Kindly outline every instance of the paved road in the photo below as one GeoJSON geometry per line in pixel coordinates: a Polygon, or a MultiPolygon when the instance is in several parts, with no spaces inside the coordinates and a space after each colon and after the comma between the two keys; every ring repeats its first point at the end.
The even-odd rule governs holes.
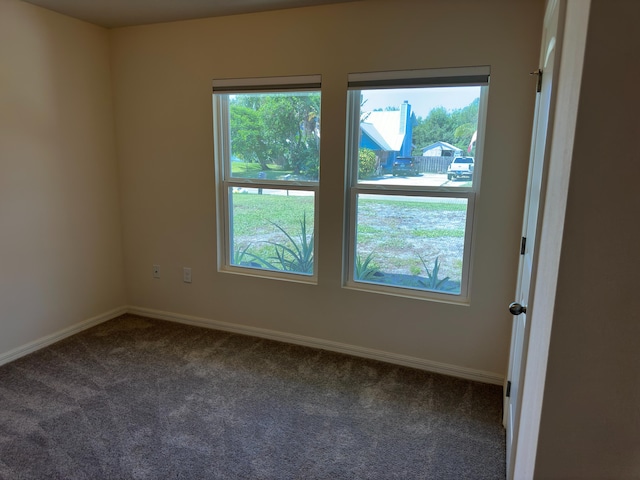
{"type": "MultiPolygon", "coordinates": [[[[463,186],[468,182],[454,181],[448,181],[446,174],[439,174],[423,173],[416,176],[393,176],[389,174],[377,179],[363,182],[361,184],[384,185],[423,186],[463,186]]],[[[287,195],[303,195],[301,196],[313,195],[313,193],[308,191],[293,190],[263,189],[264,194],[287,195]]],[[[257,193],[258,188],[235,188],[235,192],[257,193]]]]}
{"type": "Polygon", "coordinates": [[[416,176],[400,176],[384,175],[382,178],[369,181],[361,182],[362,183],[380,184],[389,185],[401,185],[424,186],[453,186],[462,185],[467,182],[457,182],[448,180],[446,174],[441,174],[423,173],[416,176]]]}

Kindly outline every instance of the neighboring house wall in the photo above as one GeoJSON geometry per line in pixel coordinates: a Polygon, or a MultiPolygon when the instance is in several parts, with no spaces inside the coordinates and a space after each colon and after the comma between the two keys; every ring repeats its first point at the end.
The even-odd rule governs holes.
{"type": "Polygon", "coordinates": [[[359,148],[365,148],[374,151],[378,160],[379,166],[383,169],[387,168],[392,163],[396,156],[397,152],[393,151],[391,146],[388,145],[381,136],[373,124],[367,122],[361,124],[359,148]]]}
{"type": "Polygon", "coordinates": [[[540,1],[507,2],[500,0],[466,3],[404,0],[390,2],[374,0],[111,30],[119,165],[121,170],[126,276],[131,305],[262,328],[389,352],[488,374],[493,381],[505,375],[512,319],[505,306],[514,293],[535,93],[521,75],[537,63],[544,4],[540,1]],[[364,292],[342,287],[343,192],[344,186],[345,79],[350,72],[447,67],[491,64],[492,74],[484,157],[492,160],[483,164],[482,201],[476,204],[476,232],[470,306],[465,306],[364,292]],[[317,74],[323,75],[321,170],[319,209],[319,285],[309,285],[218,272],[211,104],[211,79],[220,78],[317,74]],[[361,29],[353,28],[366,18],[368,32],[385,32],[390,24],[403,25],[391,35],[367,35],[367,55],[363,54],[361,29]],[[182,266],[193,267],[193,284],[182,283],[182,266]],[[466,25],[456,33],[456,42],[442,42],[451,35],[450,22],[466,25]],[[154,262],[163,266],[163,278],[153,280],[149,271],[154,262]],[[307,38],[313,38],[313,49],[299,39],[302,25],[307,38]],[[442,18],[425,31],[424,18],[442,18]]]}
{"type": "Polygon", "coordinates": [[[431,157],[429,156],[437,157],[441,156],[448,157],[460,156],[462,154],[462,150],[452,145],[445,142],[438,142],[422,149],[422,155],[426,157],[431,157]]]}
{"type": "Polygon", "coordinates": [[[107,30],[15,0],[1,0],[0,8],[0,357],[15,349],[126,304],[123,268],[122,244],[114,134],[108,36],[107,30]]]}
{"type": "Polygon", "coordinates": [[[417,120],[411,109],[411,107],[406,100],[397,111],[379,111],[369,112],[365,121],[361,124],[359,148],[367,148],[375,151],[382,168],[391,169],[394,160],[399,157],[410,157],[413,146],[412,142],[413,128],[417,120]]]}
{"type": "Polygon", "coordinates": [[[365,148],[370,149],[376,151],[380,150],[380,147],[377,143],[372,140],[370,136],[363,132],[362,133],[361,135],[360,148],[365,148]]]}

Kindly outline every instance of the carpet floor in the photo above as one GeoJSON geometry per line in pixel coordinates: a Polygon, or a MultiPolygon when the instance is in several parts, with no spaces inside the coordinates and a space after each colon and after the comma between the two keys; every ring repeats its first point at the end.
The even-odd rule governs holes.
{"type": "Polygon", "coordinates": [[[124,315],[0,367],[0,479],[279,479],[505,479],[505,433],[501,423],[502,390],[498,387],[325,351],[256,338],[128,315],[124,315]]]}

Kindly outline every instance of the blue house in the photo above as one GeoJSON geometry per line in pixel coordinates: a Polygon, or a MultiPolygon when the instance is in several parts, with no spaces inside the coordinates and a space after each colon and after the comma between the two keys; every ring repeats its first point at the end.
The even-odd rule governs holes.
{"type": "Polygon", "coordinates": [[[412,136],[413,128],[416,123],[416,116],[412,113],[410,104],[406,100],[397,111],[376,111],[368,112],[360,125],[360,148],[367,148],[375,151],[383,170],[391,170],[394,159],[400,157],[412,157],[412,136]]]}

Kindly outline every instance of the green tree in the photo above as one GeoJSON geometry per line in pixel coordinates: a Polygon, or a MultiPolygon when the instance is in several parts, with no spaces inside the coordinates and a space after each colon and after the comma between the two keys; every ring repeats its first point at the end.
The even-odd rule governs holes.
{"type": "Polygon", "coordinates": [[[479,110],[479,98],[476,98],[472,103],[461,109],[455,110],[451,113],[452,123],[457,126],[454,131],[454,140],[453,144],[458,147],[467,150],[473,136],[477,129],[479,110]]]}
{"type": "Polygon", "coordinates": [[[262,137],[262,121],[258,111],[243,105],[232,104],[230,107],[230,117],[232,152],[234,156],[248,163],[259,162],[263,171],[268,169],[267,163],[268,157],[266,154],[267,148],[262,137]]]}
{"type": "Polygon", "coordinates": [[[230,103],[230,123],[232,150],[234,155],[246,161],[258,161],[264,171],[269,163],[276,163],[297,174],[302,174],[309,178],[317,179],[319,160],[319,140],[320,94],[304,94],[276,93],[274,94],[236,95],[230,103]]]}
{"type": "Polygon", "coordinates": [[[424,120],[419,119],[417,124],[413,130],[413,142],[416,147],[414,154],[419,154],[421,148],[425,146],[429,145],[438,141],[442,141],[453,144],[455,127],[452,121],[451,114],[443,107],[437,107],[432,109],[424,120]]]}
{"type": "Polygon", "coordinates": [[[466,150],[477,127],[479,107],[479,98],[476,98],[472,103],[463,108],[450,111],[443,107],[437,107],[431,110],[426,118],[418,118],[417,123],[413,130],[413,142],[416,147],[413,153],[415,155],[420,155],[423,147],[439,141],[444,141],[464,150],[466,150]]]}

